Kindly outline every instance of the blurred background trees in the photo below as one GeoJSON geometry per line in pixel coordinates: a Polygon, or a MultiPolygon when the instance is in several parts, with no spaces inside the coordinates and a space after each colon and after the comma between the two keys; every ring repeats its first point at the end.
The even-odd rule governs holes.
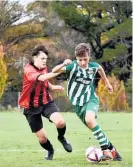
{"type": "MultiPolygon", "coordinates": [[[[126,99],[125,106],[127,106],[126,102],[128,102],[129,107],[131,107],[132,79],[131,75],[132,73],[132,3],[129,1],[35,1],[24,6],[17,1],[11,1],[7,0],[0,2],[0,40],[4,48],[4,61],[6,62],[7,70],[6,74],[8,76],[1,104],[3,104],[3,99],[7,97],[10,92],[17,92],[21,91],[23,68],[28,61],[33,47],[38,44],[44,44],[50,52],[50,58],[48,62],[49,70],[57,64],[67,58],[75,59],[74,54],[74,49],[77,44],[81,42],[90,42],[93,49],[92,61],[96,61],[102,65],[107,75],[111,76],[113,74],[116,79],[116,84],[118,80],[123,86],[118,88],[124,90],[126,99]],[[23,19],[27,17],[29,19],[23,19]]],[[[104,91],[100,87],[102,87],[102,81],[98,82],[100,78],[97,74],[96,85],[98,88],[99,94],[102,98],[104,91]]],[[[62,98],[68,103],[66,95],[54,95],[60,106],[62,98]]],[[[120,107],[104,107],[108,110],[122,110],[120,107]]],[[[67,85],[64,81],[63,85],[67,85]]],[[[120,93],[120,96],[125,96],[120,93]]],[[[18,96],[13,95],[13,98],[18,96]]],[[[69,103],[70,107],[66,107],[67,109],[71,107],[69,103]]]]}
{"type": "Polygon", "coordinates": [[[6,85],[7,74],[7,70],[6,65],[3,59],[4,58],[3,47],[1,43],[0,41],[0,99],[3,94],[4,90],[4,89],[6,85]]]}
{"type": "Polygon", "coordinates": [[[98,84],[97,93],[99,95],[100,99],[101,106],[100,110],[103,111],[129,111],[129,106],[127,102],[127,98],[125,88],[123,81],[121,81],[114,76],[112,76],[108,77],[108,78],[110,82],[113,87],[114,92],[110,94],[107,89],[105,85],[103,80],[101,78],[98,84]]]}

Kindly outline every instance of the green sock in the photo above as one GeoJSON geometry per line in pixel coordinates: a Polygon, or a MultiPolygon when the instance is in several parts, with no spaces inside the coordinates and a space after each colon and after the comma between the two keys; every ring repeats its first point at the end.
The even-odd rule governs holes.
{"type": "Polygon", "coordinates": [[[96,126],[92,129],[91,129],[94,136],[98,141],[100,145],[100,146],[103,150],[108,149],[109,143],[108,139],[107,138],[99,126],[98,125],[96,126]]]}

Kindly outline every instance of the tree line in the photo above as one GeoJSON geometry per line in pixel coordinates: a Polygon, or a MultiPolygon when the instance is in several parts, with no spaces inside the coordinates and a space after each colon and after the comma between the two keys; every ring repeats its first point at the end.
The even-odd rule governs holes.
{"type": "MultiPolygon", "coordinates": [[[[88,42],[91,44],[93,51],[92,60],[96,61],[102,65],[107,75],[114,75],[118,80],[123,81],[127,95],[128,93],[128,100],[130,101],[132,77],[131,78],[132,60],[132,5],[130,1],[36,1],[28,4],[26,8],[17,2],[6,1],[0,1],[0,40],[4,49],[4,57],[3,61],[5,62],[7,71],[5,72],[5,76],[9,75],[6,82],[3,86],[5,93],[9,91],[16,92],[21,91],[23,67],[29,58],[34,46],[38,44],[44,44],[50,52],[50,58],[48,62],[48,65],[50,69],[62,61],[66,58],[75,59],[74,54],[74,47],[81,42],[88,42]],[[21,18],[28,16],[29,20],[26,20],[21,24],[21,18]]],[[[65,80],[65,75],[58,77],[61,80],[65,80]]],[[[97,75],[96,85],[98,85],[99,77],[97,75]]],[[[0,81],[2,84],[2,78],[1,76],[0,81]]]]}

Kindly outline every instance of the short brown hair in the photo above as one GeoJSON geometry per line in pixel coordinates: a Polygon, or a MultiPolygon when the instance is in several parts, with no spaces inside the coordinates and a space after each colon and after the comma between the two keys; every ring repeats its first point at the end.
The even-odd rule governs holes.
{"type": "Polygon", "coordinates": [[[86,52],[90,55],[89,56],[91,55],[92,48],[90,44],[88,43],[82,43],[78,44],[75,48],[75,55],[78,56],[84,55],[85,51],[86,52]]]}
{"type": "Polygon", "coordinates": [[[32,56],[37,56],[39,53],[41,51],[45,53],[47,56],[49,53],[47,49],[46,49],[44,45],[38,45],[36,46],[35,46],[32,52],[32,56]]]}

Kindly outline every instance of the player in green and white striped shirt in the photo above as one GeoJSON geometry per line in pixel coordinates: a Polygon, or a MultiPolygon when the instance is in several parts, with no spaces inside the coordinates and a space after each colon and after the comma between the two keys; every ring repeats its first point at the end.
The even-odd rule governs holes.
{"type": "Polygon", "coordinates": [[[121,161],[122,159],[121,157],[115,148],[107,138],[99,126],[96,121],[96,116],[98,111],[99,105],[99,99],[95,92],[94,83],[94,79],[97,72],[98,72],[104,81],[110,93],[113,92],[113,89],[107,78],[103,69],[98,63],[94,62],[90,62],[91,54],[91,45],[89,44],[84,43],[80,43],[75,49],[76,60],[72,62],[71,60],[67,59],[61,64],[55,67],[52,71],[53,72],[64,72],[68,73],[68,81],[67,94],[69,98],[75,109],[75,111],[77,115],[82,121],[92,132],[95,137],[98,141],[104,154],[101,160],[105,160],[113,158],[114,160],[121,161]]]}

